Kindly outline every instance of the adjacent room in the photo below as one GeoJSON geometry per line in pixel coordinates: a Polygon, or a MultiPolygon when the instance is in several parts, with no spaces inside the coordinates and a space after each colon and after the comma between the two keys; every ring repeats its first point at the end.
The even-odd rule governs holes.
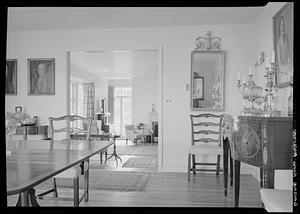
{"type": "Polygon", "coordinates": [[[293,149],[292,132],[293,128],[294,2],[270,2],[264,5],[243,7],[7,7],[7,22],[5,104],[6,136],[6,172],[7,206],[76,207],[235,207],[261,208],[269,212],[293,212],[293,149]]]}

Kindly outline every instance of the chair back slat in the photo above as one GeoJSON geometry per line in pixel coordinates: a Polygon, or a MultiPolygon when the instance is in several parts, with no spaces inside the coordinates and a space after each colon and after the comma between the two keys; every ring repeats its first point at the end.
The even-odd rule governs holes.
{"type": "Polygon", "coordinates": [[[205,114],[191,115],[193,114],[190,115],[191,121],[191,125],[192,133],[191,131],[192,137],[192,144],[193,146],[196,142],[207,143],[218,143],[220,147],[221,145],[221,126],[222,122],[223,114],[217,115],[209,113],[203,113],[205,114]]]}
{"type": "Polygon", "coordinates": [[[54,133],[59,133],[63,132],[67,133],[67,138],[70,139],[70,134],[85,134],[87,135],[86,140],[90,140],[91,128],[92,123],[92,119],[91,118],[87,118],[77,115],[64,115],[66,116],[58,117],[49,117],[50,130],[51,136],[51,140],[55,139],[54,138],[54,133]],[[87,129],[75,127],[70,127],[70,122],[77,120],[82,121],[82,123],[87,122],[88,124],[86,128],[87,129]],[[67,123],[67,127],[59,128],[55,128],[54,126],[54,122],[57,121],[66,121],[67,123]]]}
{"type": "Polygon", "coordinates": [[[199,131],[194,131],[193,134],[219,134],[219,132],[218,131],[206,130],[201,130],[199,131]]]}
{"type": "Polygon", "coordinates": [[[219,126],[219,123],[207,122],[201,122],[199,123],[194,123],[193,126],[205,126],[203,127],[212,126],[219,126]]]}
{"type": "Polygon", "coordinates": [[[201,138],[199,139],[195,139],[194,142],[203,142],[207,143],[210,142],[214,142],[218,143],[219,141],[219,139],[205,138],[201,138]]]}

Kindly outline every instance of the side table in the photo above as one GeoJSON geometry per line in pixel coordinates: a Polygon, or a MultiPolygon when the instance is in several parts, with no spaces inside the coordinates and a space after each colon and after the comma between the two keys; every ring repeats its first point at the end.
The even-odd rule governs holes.
{"type": "Polygon", "coordinates": [[[105,164],[106,162],[106,161],[113,157],[114,156],[118,166],[118,160],[116,159],[120,159],[121,164],[122,163],[122,159],[117,155],[116,150],[116,139],[121,137],[119,136],[121,135],[114,135],[110,137],[113,138],[114,142],[113,149],[114,149],[112,155],[105,160],[105,164]]]}

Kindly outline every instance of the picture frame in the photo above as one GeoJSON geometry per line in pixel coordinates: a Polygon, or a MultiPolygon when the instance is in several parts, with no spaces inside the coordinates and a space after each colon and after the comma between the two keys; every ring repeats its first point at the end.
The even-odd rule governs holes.
{"type": "Polygon", "coordinates": [[[22,113],[23,109],[23,107],[21,106],[16,106],[15,109],[15,113],[20,114],[22,113]]]}
{"type": "Polygon", "coordinates": [[[28,60],[27,58],[28,70],[28,95],[41,95],[39,96],[48,95],[55,95],[55,59],[53,58],[29,58],[28,60]]]}
{"type": "Polygon", "coordinates": [[[275,60],[278,71],[275,74],[275,85],[279,88],[287,87],[292,84],[293,80],[293,42],[294,38],[293,35],[294,31],[293,27],[294,7],[293,2],[287,2],[273,17],[273,42],[275,54],[275,60]]]}
{"type": "Polygon", "coordinates": [[[7,59],[6,62],[6,68],[5,85],[5,94],[8,95],[17,95],[17,59],[7,59]]]}

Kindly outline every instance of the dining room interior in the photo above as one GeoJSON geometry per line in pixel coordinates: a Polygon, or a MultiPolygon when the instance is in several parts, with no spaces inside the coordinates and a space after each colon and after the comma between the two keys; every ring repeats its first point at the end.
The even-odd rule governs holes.
{"type": "Polygon", "coordinates": [[[294,59],[294,2],[269,2],[258,6],[220,7],[7,7],[6,76],[5,80],[6,172],[7,206],[96,207],[168,207],[257,208],[272,212],[291,212],[296,209],[295,180],[293,149],[295,145],[295,101],[293,97],[294,59]]]}

